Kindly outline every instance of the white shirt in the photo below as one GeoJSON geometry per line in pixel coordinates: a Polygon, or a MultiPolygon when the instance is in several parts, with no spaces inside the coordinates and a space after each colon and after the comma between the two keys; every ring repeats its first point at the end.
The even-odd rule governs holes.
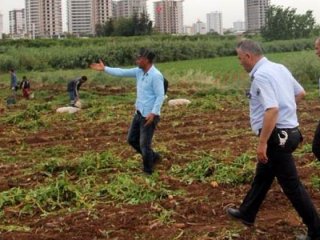
{"type": "Polygon", "coordinates": [[[296,80],[285,66],[270,61],[264,57],[259,60],[249,74],[252,80],[249,97],[250,99],[250,120],[252,129],[256,134],[263,126],[264,114],[267,109],[272,108],[278,108],[279,113],[276,125],[277,128],[293,128],[299,125],[296,112],[296,107],[295,96],[304,91],[303,87],[296,80]]]}

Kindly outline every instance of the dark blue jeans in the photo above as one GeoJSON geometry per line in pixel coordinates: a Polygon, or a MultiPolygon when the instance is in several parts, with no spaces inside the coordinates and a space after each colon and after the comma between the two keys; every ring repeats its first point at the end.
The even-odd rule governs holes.
{"type": "Polygon", "coordinates": [[[240,207],[240,211],[246,220],[253,222],[263,201],[275,178],[276,177],[283,191],[290,201],[308,228],[308,235],[311,237],[320,237],[320,220],[317,212],[307,192],[299,179],[292,153],[296,148],[300,142],[302,138],[300,131],[297,129],[293,131],[288,131],[288,138],[284,146],[279,146],[278,135],[280,131],[275,130],[268,141],[268,146],[267,150],[268,162],[267,164],[258,163],[256,169],[255,177],[251,187],[240,207]]]}
{"type": "Polygon", "coordinates": [[[142,155],[143,161],[144,172],[149,173],[147,174],[152,174],[154,165],[157,157],[159,157],[159,155],[153,151],[151,147],[152,143],[152,139],[157,125],[161,118],[158,116],[155,117],[153,123],[147,126],[144,126],[146,122],[145,118],[141,114],[137,112],[135,114],[130,127],[128,135],[128,142],[136,151],[142,155]]]}
{"type": "Polygon", "coordinates": [[[73,105],[75,104],[75,100],[77,96],[76,97],[76,92],[74,91],[70,91],[68,92],[69,94],[70,104],[73,105]]]}

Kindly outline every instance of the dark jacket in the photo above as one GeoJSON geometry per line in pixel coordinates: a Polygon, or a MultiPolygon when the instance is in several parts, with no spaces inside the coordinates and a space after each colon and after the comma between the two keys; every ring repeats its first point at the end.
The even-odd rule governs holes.
{"type": "Polygon", "coordinates": [[[26,80],[22,80],[22,82],[20,84],[20,89],[29,89],[30,88],[30,84],[29,80],[25,79],[26,80]]]}
{"type": "Polygon", "coordinates": [[[78,96],[78,92],[82,84],[81,81],[80,83],[81,78],[76,78],[78,79],[75,79],[69,82],[67,86],[67,91],[70,92],[75,92],[76,94],[76,96],[78,96]]]}

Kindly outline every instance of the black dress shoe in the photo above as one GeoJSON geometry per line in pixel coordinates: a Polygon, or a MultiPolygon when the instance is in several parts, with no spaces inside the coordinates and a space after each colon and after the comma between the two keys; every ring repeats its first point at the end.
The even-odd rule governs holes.
{"type": "Polygon", "coordinates": [[[238,209],[234,208],[228,208],[226,211],[228,216],[229,216],[234,219],[237,220],[241,221],[243,224],[250,227],[254,225],[254,222],[252,221],[250,221],[246,219],[245,218],[238,209]]]}

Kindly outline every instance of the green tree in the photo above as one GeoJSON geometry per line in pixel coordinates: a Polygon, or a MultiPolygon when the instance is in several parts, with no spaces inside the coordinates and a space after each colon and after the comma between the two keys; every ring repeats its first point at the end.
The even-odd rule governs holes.
{"type": "Polygon", "coordinates": [[[144,11],[143,13],[141,13],[140,17],[134,16],[133,15],[133,20],[135,24],[135,35],[150,35],[152,32],[152,20],[151,22],[148,16],[144,11]]]}
{"type": "Polygon", "coordinates": [[[132,19],[133,18],[121,18],[116,21],[115,22],[115,26],[113,34],[115,36],[134,36],[134,23],[132,19]]]}
{"type": "Polygon", "coordinates": [[[112,18],[110,19],[106,22],[103,24],[97,24],[96,27],[96,35],[99,36],[111,36],[114,32],[114,22],[112,18]]]}
{"type": "Polygon", "coordinates": [[[313,31],[312,32],[312,36],[315,37],[319,37],[320,35],[320,26],[318,23],[316,26],[315,24],[313,31]]]}
{"type": "Polygon", "coordinates": [[[131,18],[122,18],[115,20],[111,19],[103,24],[97,24],[96,27],[96,35],[99,36],[131,36],[150,35],[152,32],[152,22],[149,18],[147,14],[143,12],[140,16],[138,14],[134,14],[131,18]]]}
{"type": "Polygon", "coordinates": [[[261,30],[261,34],[264,39],[269,40],[283,40],[290,39],[305,38],[310,37],[311,34],[315,25],[315,20],[312,11],[308,11],[304,14],[297,14],[296,9],[292,8],[284,8],[280,6],[271,6],[268,10],[266,16],[266,25],[261,30]]]}

